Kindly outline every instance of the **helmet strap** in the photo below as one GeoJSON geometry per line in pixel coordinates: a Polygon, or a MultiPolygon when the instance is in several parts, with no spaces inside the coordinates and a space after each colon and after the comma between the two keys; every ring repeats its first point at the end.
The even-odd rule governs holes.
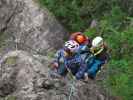
{"type": "Polygon", "coordinates": [[[100,47],[100,48],[96,53],[95,50],[92,46],[90,49],[90,50],[94,55],[95,56],[99,54],[104,50],[104,46],[100,47]]]}
{"type": "Polygon", "coordinates": [[[73,55],[73,53],[71,51],[67,52],[69,51],[64,51],[65,57],[69,57],[73,55]]]}

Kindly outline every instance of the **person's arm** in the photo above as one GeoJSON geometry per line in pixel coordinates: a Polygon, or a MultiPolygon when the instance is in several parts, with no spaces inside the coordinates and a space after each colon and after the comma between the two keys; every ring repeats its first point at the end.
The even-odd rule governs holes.
{"type": "Polygon", "coordinates": [[[60,54],[61,53],[60,50],[58,50],[55,55],[54,58],[54,60],[52,62],[52,67],[54,68],[58,68],[59,64],[60,54]]]}
{"type": "Polygon", "coordinates": [[[79,80],[84,78],[84,74],[86,70],[87,67],[83,60],[82,60],[80,64],[80,67],[78,71],[75,76],[77,77],[75,78],[79,80]]]}

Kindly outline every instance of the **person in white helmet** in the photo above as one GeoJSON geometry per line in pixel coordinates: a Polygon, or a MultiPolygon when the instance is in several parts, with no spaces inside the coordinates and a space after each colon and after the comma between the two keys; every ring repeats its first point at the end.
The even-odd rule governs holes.
{"type": "Polygon", "coordinates": [[[102,65],[106,63],[109,57],[107,50],[107,47],[104,42],[102,37],[98,36],[96,37],[92,40],[92,47],[90,49],[90,53],[91,51],[92,55],[91,59],[90,59],[86,61],[87,65],[84,75],[84,76],[87,81],[89,75],[89,79],[90,78],[94,79],[95,78],[97,73],[101,68],[102,65]]]}
{"type": "Polygon", "coordinates": [[[75,74],[75,76],[77,79],[81,79],[83,76],[83,72],[85,71],[82,71],[82,67],[84,70],[85,68],[86,67],[84,62],[81,57],[79,53],[78,54],[79,45],[76,41],[72,40],[68,40],[70,41],[65,42],[65,44],[63,48],[63,49],[58,50],[55,56],[55,60],[53,61],[52,66],[57,72],[59,75],[65,77],[68,71],[68,68],[74,76],[75,74]]]}

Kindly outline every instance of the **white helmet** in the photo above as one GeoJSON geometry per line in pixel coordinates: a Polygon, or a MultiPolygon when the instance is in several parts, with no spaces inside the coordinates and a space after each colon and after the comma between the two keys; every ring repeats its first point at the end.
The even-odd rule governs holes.
{"type": "Polygon", "coordinates": [[[76,41],[72,40],[68,40],[70,41],[65,42],[65,48],[69,49],[71,52],[74,52],[78,50],[79,49],[79,45],[76,41]]]}
{"type": "Polygon", "coordinates": [[[92,47],[100,47],[103,43],[103,38],[99,36],[95,37],[92,41],[92,47]]]}

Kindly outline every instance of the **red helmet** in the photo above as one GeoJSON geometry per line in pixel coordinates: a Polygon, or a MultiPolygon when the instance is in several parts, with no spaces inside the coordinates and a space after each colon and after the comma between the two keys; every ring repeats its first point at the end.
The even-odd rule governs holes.
{"type": "Polygon", "coordinates": [[[76,33],[72,33],[71,37],[69,38],[74,40],[80,44],[86,43],[85,42],[89,39],[84,35],[82,34],[84,33],[78,32],[74,32],[76,33]]]}

